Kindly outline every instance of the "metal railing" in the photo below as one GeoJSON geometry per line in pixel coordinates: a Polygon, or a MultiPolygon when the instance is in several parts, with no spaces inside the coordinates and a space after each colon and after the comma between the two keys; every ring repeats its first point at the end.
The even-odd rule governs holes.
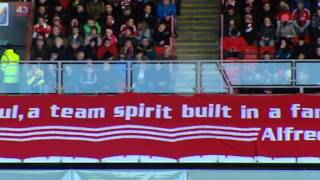
{"type": "Polygon", "coordinates": [[[79,94],[97,94],[104,93],[109,94],[129,92],[142,93],[150,93],[171,94],[184,93],[188,94],[199,93],[233,93],[236,88],[295,88],[302,92],[307,88],[320,88],[320,78],[317,76],[320,71],[320,61],[273,61],[178,61],[145,61],[141,62],[137,61],[104,61],[64,61],[54,62],[50,61],[32,62],[23,62],[19,64],[0,64],[1,69],[0,78],[0,93],[27,94],[50,93],[79,94]]]}

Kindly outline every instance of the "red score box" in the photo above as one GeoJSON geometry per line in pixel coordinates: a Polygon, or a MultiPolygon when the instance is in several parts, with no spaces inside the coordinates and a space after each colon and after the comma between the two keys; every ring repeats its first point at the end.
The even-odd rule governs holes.
{"type": "Polygon", "coordinates": [[[16,5],[15,12],[16,16],[28,16],[31,12],[31,8],[30,4],[26,3],[24,3],[20,2],[22,3],[17,3],[16,5]]]}

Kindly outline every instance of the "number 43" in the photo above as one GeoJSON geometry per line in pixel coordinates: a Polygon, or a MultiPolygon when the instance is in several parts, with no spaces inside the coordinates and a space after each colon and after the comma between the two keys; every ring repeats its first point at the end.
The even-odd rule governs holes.
{"type": "Polygon", "coordinates": [[[28,6],[19,6],[18,8],[17,6],[16,13],[21,14],[28,14],[29,13],[29,9],[28,6]]]}

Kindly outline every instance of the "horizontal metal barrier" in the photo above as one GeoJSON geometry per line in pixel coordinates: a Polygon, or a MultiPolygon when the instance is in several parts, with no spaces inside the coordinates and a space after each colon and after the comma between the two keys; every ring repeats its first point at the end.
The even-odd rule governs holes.
{"type": "Polygon", "coordinates": [[[109,94],[129,92],[144,93],[162,93],[160,94],[185,93],[189,94],[198,93],[232,93],[235,88],[297,88],[301,93],[306,88],[320,88],[320,78],[317,76],[320,71],[320,61],[281,61],[273,60],[271,61],[145,61],[141,62],[137,61],[72,61],[61,61],[57,62],[47,61],[31,61],[18,63],[14,62],[0,64],[0,93],[5,94],[42,94],[53,93],[76,94],[96,94],[105,93],[109,94]]]}
{"type": "Polygon", "coordinates": [[[221,170],[211,169],[203,170],[173,169],[149,169],[145,170],[135,169],[101,170],[77,170],[73,169],[71,170],[0,170],[0,179],[11,180],[25,179],[32,180],[44,179],[49,180],[75,180],[98,179],[107,179],[118,180],[129,179],[133,180],[142,179],[165,180],[173,179],[178,180],[210,180],[214,179],[225,180],[254,180],[258,179],[265,180],[280,180],[284,179],[289,180],[312,180],[320,178],[320,172],[316,170],[259,170],[237,170],[229,169],[221,170]]]}

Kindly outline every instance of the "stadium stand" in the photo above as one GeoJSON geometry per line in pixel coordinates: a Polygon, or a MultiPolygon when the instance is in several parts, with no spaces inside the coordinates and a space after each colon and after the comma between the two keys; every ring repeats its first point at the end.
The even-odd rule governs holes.
{"type": "Polygon", "coordinates": [[[277,59],[317,59],[319,56],[318,46],[319,30],[318,26],[319,22],[320,11],[319,1],[315,0],[305,0],[283,1],[264,0],[260,1],[250,0],[241,1],[233,0],[225,0],[223,3],[223,53],[223,59],[244,59],[248,60],[255,59],[268,59],[272,58],[277,59]],[[241,49],[234,48],[236,45],[238,48],[241,43],[241,49]],[[237,40],[232,41],[232,38],[237,40]]]}
{"type": "Polygon", "coordinates": [[[293,88],[292,93],[303,92],[305,88],[317,86],[318,82],[311,75],[316,72],[316,65],[311,62],[304,64],[294,59],[313,59],[318,57],[320,40],[317,36],[317,25],[320,14],[317,10],[317,1],[283,1],[279,2],[268,0],[261,1],[249,0],[244,1],[234,0],[199,0],[187,0],[182,3],[180,12],[178,2],[167,0],[55,0],[36,0],[34,6],[34,16],[32,28],[32,46],[30,54],[31,61],[23,62],[29,58],[21,58],[19,65],[20,86],[13,93],[31,92],[36,93],[109,93],[134,92],[161,93],[234,93],[241,92],[245,93],[270,92],[272,88],[282,88],[281,93],[291,93],[287,88],[293,88]],[[41,84],[34,83],[40,88],[29,88],[28,79],[38,76],[46,80],[41,84]],[[265,91],[237,91],[255,88],[267,89],[265,91]],[[72,81],[77,88],[67,86],[67,81],[72,81]],[[256,61],[258,59],[265,60],[280,59],[274,62],[256,61]],[[26,73],[31,74],[29,78],[25,78],[26,73]],[[246,63],[238,61],[243,59],[247,60],[246,63]],[[220,29],[218,24],[221,15],[220,29]],[[104,79],[108,71],[109,77],[104,79]],[[170,61],[175,59],[185,61],[170,61]],[[32,64],[39,64],[33,68],[32,64]]]}
{"type": "Polygon", "coordinates": [[[35,11],[33,31],[33,43],[31,56],[31,60],[136,60],[173,59],[172,48],[174,41],[170,40],[174,33],[172,30],[174,25],[173,21],[176,14],[176,6],[169,0],[158,1],[154,0],[137,1],[131,0],[115,0],[111,1],[103,0],[75,0],[71,1],[59,0],[61,1],[38,0],[35,4],[35,11]]]}

